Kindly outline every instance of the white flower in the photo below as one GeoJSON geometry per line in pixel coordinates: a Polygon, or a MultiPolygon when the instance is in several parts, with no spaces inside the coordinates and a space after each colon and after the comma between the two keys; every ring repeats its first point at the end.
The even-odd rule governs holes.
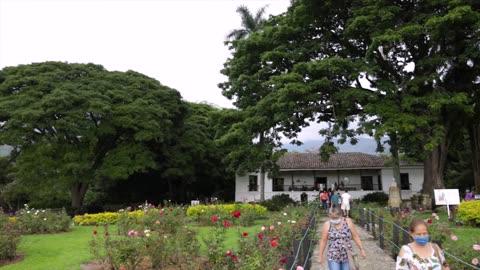
{"type": "Polygon", "coordinates": [[[48,219],[46,218],[42,219],[45,221],[48,219]]]}
{"type": "Polygon", "coordinates": [[[265,226],[262,226],[261,229],[263,231],[266,229],[265,226]]]}
{"type": "Polygon", "coordinates": [[[282,214],[285,216],[287,216],[287,213],[285,212],[282,214]]]}
{"type": "Polygon", "coordinates": [[[164,238],[167,238],[167,235],[164,235],[164,238]]]}
{"type": "Polygon", "coordinates": [[[278,221],[277,225],[281,225],[283,223],[279,222],[278,221]]]}
{"type": "Polygon", "coordinates": [[[42,210],[42,213],[45,213],[45,210],[42,210]]]}
{"type": "Polygon", "coordinates": [[[291,223],[291,220],[287,220],[288,223],[291,223]]]}
{"type": "Polygon", "coordinates": [[[294,224],[297,222],[294,220],[292,220],[291,223],[294,224]]]}
{"type": "Polygon", "coordinates": [[[146,234],[150,233],[150,230],[146,229],[147,230],[144,230],[145,235],[146,234]]]}
{"type": "Polygon", "coordinates": [[[27,214],[31,213],[29,212],[31,211],[27,211],[27,214]]]}

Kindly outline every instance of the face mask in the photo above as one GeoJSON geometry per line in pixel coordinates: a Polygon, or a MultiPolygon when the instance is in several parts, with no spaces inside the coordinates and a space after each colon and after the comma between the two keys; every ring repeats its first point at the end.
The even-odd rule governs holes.
{"type": "Polygon", "coordinates": [[[340,224],[341,220],[342,219],[339,218],[335,219],[331,219],[330,221],[333,225],[337,225],[340,224]]]}
{"type": "Polygon", "coordinates": [[[413,238],[416,243],[422,246],[426,245],[427,244],[429,240],[429,236],[424,236],[426,237],[415,237],[413,238]]]}

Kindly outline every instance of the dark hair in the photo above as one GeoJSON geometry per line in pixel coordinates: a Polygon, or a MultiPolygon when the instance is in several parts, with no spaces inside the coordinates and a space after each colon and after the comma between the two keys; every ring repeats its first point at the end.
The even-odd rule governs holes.
{"type": "Polygon", "coordinates": [[[422,219],[416,218],[418,219],[415,219],[411,222],[409,226],[410,232],[412,232],[413,233],[415,229],[418,225],[424,225],[427,229],[427,233],[428,231],[428,224],[422,219]]]}

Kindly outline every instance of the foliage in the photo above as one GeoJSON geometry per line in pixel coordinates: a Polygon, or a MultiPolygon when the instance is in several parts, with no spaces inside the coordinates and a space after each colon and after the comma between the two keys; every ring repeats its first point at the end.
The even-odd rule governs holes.
{"type": "Polygon", "coordinates": [[[179,93],[142,74],[131,71],[123,72],[109,72],[99,65],[89,64],[70,64],[58,62],[46,62],[5,68],[0,71],[0,120],[2,124],[0,142],[13,147],[12,156],[15,156],[15,181],[20,182],[19,187],[28,187],[28,195],[34,195],[37,187],[48,187],[51,192],[70,193],[71,204],[74,209],[81,207],[86,192],[90,186],[99,182],[126,178],[136,172],[157,167],[156,154],[148,145],[154,142],[165,144],[175,138],[174,128],[181,122],[185,109],[179,93]]]}
{"type": "Polygon", "coordinates": [[[2,213],[0,213],[0,261],[5,260],[11,260],[15,258],[17,254],[17,248],[19,244],[20,240],[20,234],[18,229],[15,224],[8,220],[8,218],[2,213]]]}
{"type": "Polygon", "coordinates": [[[302,143],[297,140],[298,133],[312,122],[329,122],[319,133],[325,137],[325,145],[321,149],[323,158],[336,151],[331,139],[338,136],[340,144],[350,141],[354,145],[358,134],[367,134],[377,139],[379,152],[383,150],[382,138],[387,137],[395,158],[400,150],[420,160],[426,160],[426,178],[423,188],[425,192],[432,192],[433,188],[443,187],[443,172],[445,156],[452,141],[465,126],[474,126],[477,135],[479,125],[470,125],[467,120],[478,114],[478,89],[477,80],[479,55],[476,47],[480,39],[477,29],[480,16],[478,5],[470,1],[365,1],[360,4],[354,1],[322,1],[306,0],[293,2],[286,13],[270,18],[265,24],[263,30],[252,34],[247,38],[236,42],[232,57],[226,61],[223,73],[228,76],[228,82],[222,84],[223,94],[232,99],[244,115],[244,122],[260,123],[263,130],[273,130],[270,134],[282,133],[294,143],[302,143]]]}
{"type": "Polygon", "coordinates": [[[242,221],[244,226],[250,226],[254,220],[264,216],[267,210],[264,206],[258,204],[239,203],[235,204],[230,204],[208,205],[201,205],[191,206],[187,208],[186,214],[187,216],[196,220],[201,224],[211,224],[211,216],[217,216],[218,218],[222,218],[227,219],[233,215],[236,211],[240,211],[243,217],[242,221]]]}
{"type": "Polygon", "coordinates": [[[47,233],[64,232],[70,230],[71,219],[63,208],[61,211],[55,211],[48,209],[37,209],[31,208],[26,204],[20,212],[15,223],[23,233],[28,234],[43,233],[47,233]]]}
{"type": "Polygon", "coordinates": [[[118,220],[119,216],[119,213],[115,212],[105,212],[103,213],[91,214],[77,215],[73,217],[73,221],[75,225],[86,225],[109,224],[116,224],[118,220]]]}
{"type": "Polygon", "coordinates": [[[471,201],[462,201],[458,207],[458,209],[457,216],[463,221],[472,224],[476,225],[480,225],[480,200],[475,200],[471,201]]]}
{"type": "Polygon", "coordinates": [[[278,194],[280,195],[275,195],[270,199],[269,199],[259,203],[264,206],[270,211],[280,211],[285,207],[289,205],[294,205],[295,201],[294,200],[290,198],[288,194],[278,194]]]}
{"type": "Polygon", "coordinates": [[[381,205],[386,206],[388,202],[389,197],[388,194],[387,194],[383,192],[375,192],[367,194],[361,198],[362,202],[367,202],[378,203],[381,205]]]}

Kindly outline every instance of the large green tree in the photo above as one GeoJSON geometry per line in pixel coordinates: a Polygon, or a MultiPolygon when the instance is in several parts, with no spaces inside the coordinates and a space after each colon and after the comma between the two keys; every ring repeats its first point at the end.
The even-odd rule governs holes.
{"type": "MultiPolygon", "coordinates": [[[[390,2],[370,0],[366,1],[319,1],[304,0],[295,2],[286,14],[270,20],[276,23],[267,23],[263,31],[237,43],[237,51],[233,59],[227,62],[227,68],[241,71],[242,59],[256,59],[250,66],[257,69],[248,76],[262,78],[262,88],[254,88],[244,81],[244,74],[229,76],[228,92],[239,100],[257,99],[257,111],[273,118],[274,127],[294,139],[300,130],[311,121],[332,123],[329,128],[320,132],[329,138],[340,135],[342,141],[361,133],[367,133],[379,139],[387,135],[392,146],[425,161],[425,175],[424,192],[432,192],[433,188],[443,187],[443,173],[447,151],[461,123],[458,119],[471,113],[469,89],[476,89],[476,80],[469,77],[463,79],[455,74],[466,72],[473,75],[478,43],[478,5],[470,1],[396,1],[390,2]],[[270,89],[260,94],[255,89],[270,89]],[[359,128],[354,127],[353,122],[358,122],[359,128]],[[450,34],[445,37],[446,29],[450,34]]],[[[328,139],[324,150],[332,150],[331,143],[328,139]]]]}
{"type": "Polygon", "coordinates": [[[156,154],[149,149],[148,144],[167,142],[171,140],[177,123],[182,120],[185,109],[179,93],[142,74],[131,71],[123,72],[109,72],[100,65],[88,64],[72,64],[57,62],[47,62],[3,68],[0,72],[0,123],[0,144],[13,145],[16,158],[16,180],[27,186],[31,183],[37,183],[55,189],[68,191],[71,196],[71,207],[77,209],[81,206],[87,189],[101,180],[123,179],[136,172],[157,167],[156,154]]]}

